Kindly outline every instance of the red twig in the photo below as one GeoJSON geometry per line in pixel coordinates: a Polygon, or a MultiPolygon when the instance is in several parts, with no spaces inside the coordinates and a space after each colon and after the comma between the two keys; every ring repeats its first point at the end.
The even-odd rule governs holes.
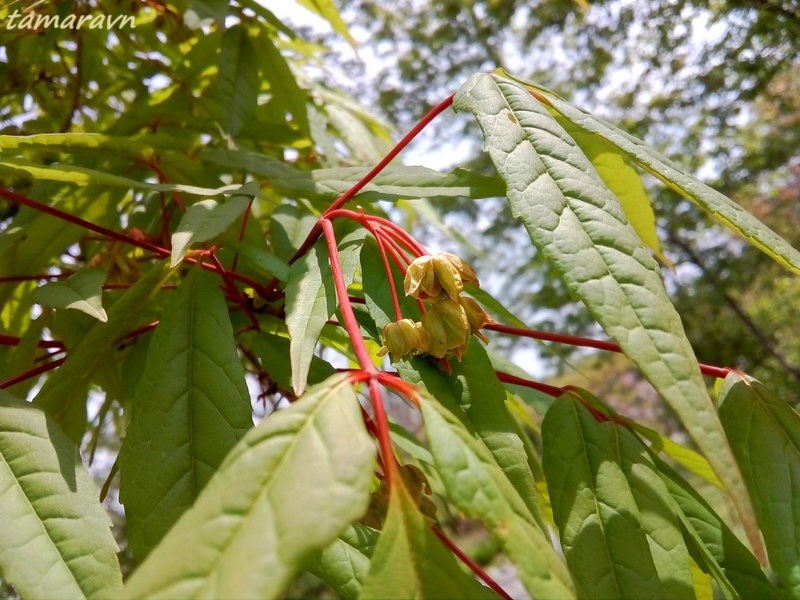
{"type": "Polygon", "coordinates": [[[383,402],[377,378],[370,378],[368,382],[369,391],[377,428],[377,436],[384,469],[383,468],[388,490],[391,490],[396,467],[396,458],[392,449],[388,419],[383,402]]]}
{"type": "Polygon", "coordinates": [[[0,389],[5,389],[13,386],[21,382],[58,367],[66,360],[66,357],[62,357],[51,362],[33,368],[20,374],[7,379],[0,382],[0,389]]]}
{"type": "MultiPolygon", "coordinates": [[[[20,337],[4,334],[0,334],[0,346],[17,346],[22,342],[20,337]]],[[[37,343],[37,347],[42,348],[49,348],[64,349],[64,345],[63,342],[55,340],[39,340],[37,343]]]]}
{"type": "Polygon", "coordinates": [[[491,589],[506,600],[513,600],[511,596],[490,576],[476,563],[467,555],[437,526],[433,524],[432,529],[437,536],[453,554],[455,554],[467,567],[491,589]]]}
{"type": "Polygon", "coordinates": [[[504,372],[498,371],[496,373],[497,378],[502,382],[523,386],[539,391],[556,398],[562,395],[564,390],[561,388],[547,384],[519,377],[504,372]]]}
{"type": "Polygon", "coordinates": [[[340,208],[351,199],[371,181],[436,117],[451,106],[454,95],[451,95],[430,110],[386,155],[383,159],[372,168],[366,175],[331,204],[323,216],[309,233],[306,239],[291,259],[290,263],[294,262],[308,251],[322,233],[322,221],[327,217],[329,213],[340,208]]]}
{"type": "MultiPolygon", "coordinates": [[[[559,343],[582,347],[589,347],[618,353],[622,353],[620,346],[613,342],[563,334],[552,333],[535,330],[519,328],[496,323],[487,325],[483,328],[502,333],[546,341],[551,341],[559,343]]],[[[700,369],[703,374],[724,379],[732,369],[725,367],[721,367],[700,363],[700,369]]]]}
{"type": "MultiPolygon", "coordinates": [[[[58,209],[6,189],[0,188],[0,196],[19,204],[26,206],[112,239],[147,250],[161,257],[171,257],[171,252],[166,249],[142,240],[137,239],[129,235],[100,226],[58,209]]],[[[266,289],[255,280],[239,272],[227,270],[211,263],[203,262],[187,256],[183,261],[188,264],[194,264],[199,263],[201,268],[221,274],[246,284],[262,295],[266,294],[266,289]]]]}
{"type": "Polygon", "coordinates": [[[321,221],[324,235],[327,243],[335,289],[339,300],[343,319],[343,323],[353,345],[353,350],[362,369],[372,375],[376,374],[377,370],[372,361],[360,332],[360,328],[357,321],[350,302],[339,257],[338,250],[331,220],[324,218],[321,221]]]}
{"type": "Polygon", "coordinates": [[[27,281],[36,281],[44,279],[57,279],[69,277],[72,273],[60,273],[58,274],[44,274],[24,275],[8,276],[0,277],[0,283],[17,283],[27,281]]]}

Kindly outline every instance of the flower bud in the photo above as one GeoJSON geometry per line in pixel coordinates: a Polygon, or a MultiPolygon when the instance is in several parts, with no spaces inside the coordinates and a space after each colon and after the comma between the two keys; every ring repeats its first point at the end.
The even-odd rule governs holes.
{"type": "Polygon", "coordinates": [[[433,303],[429,310],[422,318],[422,324],[428,335],[428,347],[426,351],[431,355],[437,358],[443,358],[449,350],[462,346],[466,343],[470,332],[470,327],[465,310],[459,303],[448,299],[443,299],[433,303]]]}
{"type": "Polygon", "coordinates": [[[419,299],[424,299],[430,297],[438,297],[441,292],[441,287],[436,278],[431,256],[426,255],[417,258],[408,266],[404,281],[404,290],[406,295],[419,299]]]}
{"type": "Polygon", "coordinates": [[[384,345],[378,350],[378,356],[383,356],[388,352],[394,362],[410,354],[415,354],[427,351],[428,343],[428,335],[421,323],[417,323],[410,319],[401,319],[403,320],[387,324],[383,329],[382,334],[384,345]]]}
{"type": "Polygon", "coordinates": [[[489,343],[488,339],[480,330],[484,326],[495,322],[482,308],[474,299],[466,297],[461,297],[460,302],[464,309],[470,326],[471,332],[485,343],[489,343]]]}

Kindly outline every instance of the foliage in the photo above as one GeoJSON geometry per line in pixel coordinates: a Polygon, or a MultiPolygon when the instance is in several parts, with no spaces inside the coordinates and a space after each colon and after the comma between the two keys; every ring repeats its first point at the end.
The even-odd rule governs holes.
{"type": "MultiPolygon", "coordinates": [[[[510,596],[460,545],[452,524],[470,518],[490,535],[532,597],[799,598],[797,570],[800,485],[796,479],[800,417],[785,399],[741,371],[699,363],[661,278],[658,230],[639,172],[651,173],[793,276],[800,271],[800,253],[763,222],[645,143],[543,88],[500,71],[475,73],[425,115],[382,159],[392,132],[351,98],[313,74],[316,48],[257,3],[174,2],[53,3],[56,13],[135,14],[135,29],[16,30],[6,46],[4,106],[10,121],[0,140],[0,302],[0,522],[0,574],[22,597],[279,597],[307,570],[345,598],[510,596]],[[500,195],[564,286],[614,342],[531,330],[478,284],[482,273],[454,254],[433,252],[396,222],[397,211],[377,200],[471,201],[500,195]],[[601,392],[537,381],[486,343],[499,333],[623,353],[650,383],[689,437],[683,445],[604,403],[601,392]],[[459,168],[449,173],[390,163],[415,136],[452,107],[476,117],[494,173],[459,168]],[[101,438],[109,438],[103,497],[119,475],[126,555],[118,549],[78,451],[92,460],[101,438]],[[421,427],[402,421],[403,405],[421,427]],[[253,407],[247,389],[259,390],[253,407]]],[[[353,40],[331,2],[304,2],[351,44],[353,40]]]]}

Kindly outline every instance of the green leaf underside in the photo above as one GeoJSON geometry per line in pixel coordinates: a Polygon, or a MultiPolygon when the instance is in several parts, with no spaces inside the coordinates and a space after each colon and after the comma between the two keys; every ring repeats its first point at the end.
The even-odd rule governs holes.
{"type": "Polygon", "coordinates": [[[77,449],[50,417],[40,409],[0,391],[0,503],[3,507],[0,516],[0,574],[24,598],[103,598],[118,597],[122,587],[122,578],[116,554],[118,549],[110,530],[111,522],[97,500],[97,489],[81,463],[77,449]]]}
{"type": "Polygon", "coordinates": [[[538,250],[558,269],[569,289],[584,303],[591,314],[618,343],[677,414],[691,436],[705,454],[733,498],[749,538],[756,544],[759,537],[746,489],[699,370],[698,363],[683,330],[680,318],[666,295],[657,266],[630,225],[617,199],[607,188],[586,157],[548,111],[529,91],[504,78],[477,73],[457,92],[453,107],[474,113],[484,133],[487,151],[508,187],[507,194],[513,215],[521,219],[538,250]]]}
{"type": "MultiPolygon", "coordinates": [[[[320,240],[302,257],[291,265],[286,290],[286,323],[290,338],[290,357],[292,368],[292,386],[297,396],[303,393],[316,346],[325,323],[332,316],[338,305],[327,248],[325,240],[320,240]]],[[[345,283],[352,283],[355,273],[361,244],[366,234],[365,230],[358,228],[341,237],[338,247],[345,283]]]]}
{"type": "Polygon", "coordinates": [[[277,598],[308,559],[331,542],[366,511],[374,463],[374,445],[364,427],[357,399],[345,375],[338,375],[313,388],[293,405],[272,415],[246,435],[230,453],[196,501],[129,580],[125,589],[128,598],[277,598]]]}
{"type": "Polygon", "coordinates": [[[218,285],[218,276],[195,268],[169,298],[151,341],[143,373],[137,387],[126,437],[120,457],[120,498],[125,507],[130,545],[138,560],[142,560],[159,542],[184,511],[190,508],[226,455],[252,426],[251,407],[243,370],[235,345],[226,302],[218,285]]]}
{"type": "Polygon", "coordinates": [[[106,274],[102,269],[90,268],[79,271],[63,281],[55,281],[38,288],[34,296],[34,301],[54,308],[61,308],[79,310],[102,322],[107,322],[108,317],[102,305],[102,286],[106,278],[106,274]]]}
{"type": "Polygon", "coordinates": [[[650,450],[651,457],[662,477],[677,507],[687,545],[694,559],[703,569],[714,577],[726,598],[733,598],[737,595],[742,598],[775,599],[782,597],[769,582],[761,570],[757,560],[715,512],[701,494],[696,490],[681,476],[650,450]]]}
{"type": "Polygon", "coordinates": [[[452,374],[447,378],[439,370],[422,359],[413,362],[413,371],[404,364],[398,364],[398,370],[405,379],[426,388],[432,395],[447,406],[458,406],[506,476],[542,530],[546,527],[540,508],[536,501],[536,485],[528,464],[526,452],[513,419],[505,404],[506,390],[493,374],[493,367],[481,342],[472,336],[462,361],[451,364],[452,374]]]}
{"type": "Polygon", "coordinates": [[[505,474],[494,460],[486,445],[462,423],[461,409],[450,402],[445,406],[421,390],[420,399],[425,429],[437,469],[447,490],[449,499],[468,516],[481,519],[502,546],[504,552],[517,567],[520,579],[532,597],[553,598],[576,598],[571,578],[564,564],[554,550],[547,535],[533,517],[505,474]]]}
{"type": "Polygon", "coordinates": [[[588,133],[565,119],[559,117],[558,121],[586,155],[603,181],[619,200],[629,222],[646,246],[650,248],[660,260],[665,261],[657,234],[654,214],[650,201],[640,177],[636,170],[626,162],[623,153],[616,147],[600,136],[588,133]]]}
{"type": "Polygon", "coordinates": [[[370,559],[373,549],[379,538],[380,532],[356,522],[352,524],[333,542],[309,563],[308,570],[331,586],[333,590],[346,600],[355,600],[359,597],[364,582],[367,578],[370,567],[370,559]]]}
{"type": "Polygon", "coordinates": [[[243,125],[249,121],[256,108],[260,83],[258,73],[257,55],[249,37],[249,28],[244,23],[228,28],[223,35],[219,60],[219,91],[224,112],[228,133],[235,137],[241,130],[243,125]]]}
{"type": "Polygon", "coordinates": [[[575,390],[558,399],[545,416],[542,427],[544,452],[543,463],[556,525],[561,533],[562,546],[583,597],[606,597],[615,592],[620,598],[635,597],[694,598],[689,552],[684,542],[677,509],[645,445],[628,429],[611,421],[599,423],[580,401],[594,404],[598,400],[583,390],[575,390]]]}
{"type": "Polygon", "coordinates": [[[137,317],[137,309],[144,304],[170,274],[165,265],[160,264],[155,266],[118,299],[108,310],[108,323],[99,322],[93,325],[68,353],[67,360],[49,376],[34,399],[34,403],[43,408],[63,425],[66,432],[75,443],[79,442],[84,430],[85,420],[85,407],[83,399],[86,395],[86,387],[108,353],[114,350],[120,336],[131,330],[137,317]],[[82,412],[83,421],[73,418],[76,412],[82,412]]]}
{"type": "MultiPolygon", "coordinates": [[[[277,191],[290,197],[300,197],[323,200],[334,200],[360,180],[372,167],[345,167],[300,171],[270,157],[245,151],[211,149],[201,153],[202,159],[230,168],[243,169],[255,176],[262,177],[277,191]]],[[[504,192],[502,181],[495,177],[488,177],[460,168],[444,174],[421,166],[401,166],[393,165],[386,168],[359,192],[355,198],[363,201],[414,198],[459,197],[478,198],[502,196],[504,192]]]]}
{"type": "Polygon", "coordinates": [[[177,229],[172,235],[171,266],[174,267],[182,261],[188,249],[195,244],[211,240],[222,233],[243,214],[251,201],[250,197],[237,195],[220,204],[212,199],[203,200],[190,206],[182,217],[177,229]]]}
{"type": "Polygon", "coordinates": [[[731,372],[725,380],[720,393],[720,417],[730,440],[734,453],[739,461],[753,500],[772,566],[793,598],[800,598],[800,415],[757,380],[731,372]]]}
{"type": "MultiPolygon", "coordinates": [[[[265,370],[273,381],[282,389],[287,391],[292,389],[291,383],[290,340],[286,337],[261,331],[256,333],[247,334],[242,338],[242,342],[253,349],[260,360],[265,370]]],[[[310,365],[307,379],[309,384],[317,384],[331,376],[336,370],[327,362],[314,354],[310,365]]]]}
{"type": "Polygon", "coordinates": [[[58,181],[82,186],[95,185],[160,192],[167,192],[178,191],[192,195],[219,196],[240,190],[241,185],[237,184],[223,186],[219,188],[207,188],[189,185],[164,183],[160,184],[144,182],[109,173],[99,171],[75,165],[65,164],[47,166],[21,159],[8,159],[0,160],[0,172],[9,172],[17,176],[26,176],[37,180],[58,181]]]}
{"type": "Polygon", "coordinates": [[[359,600],[385,600],[430,599],[451,600],[457,598],[491,599],[498,596],[462,570],[454,556],[433,533],[429,525],[412,500],[396,472],[398,482],[392,492],[385,524],[377,545],[374,550],[367,580],[363,584],[359,600]]]}
{"type": "Polygon", "coordinates": [[[766,225],[723,194],[701,182],[645,143],[601,119],[592,116],[555,95],[537,89],[537,96],[565,118],[585,131],[600,136],[618,148],[634,162],[668,186],[706,211],[715,219],[741,236],[783,266],[796,273],[800,273],[800,252],[766,225]]]}

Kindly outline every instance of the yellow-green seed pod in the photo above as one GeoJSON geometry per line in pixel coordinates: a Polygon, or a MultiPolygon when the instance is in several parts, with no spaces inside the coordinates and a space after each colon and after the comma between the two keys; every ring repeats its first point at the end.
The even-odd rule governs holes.
{"type": "Polygon", "coordinates": [[[484,326],[495,322],[482,308],[474,299],[466,297],[461,297],[460,302],[464,309],[468,319],[472,333],[474,334],[485,343],[489,343],[488,338],[480,331],[484,326]]]}
{"type": "Polygon", "coordinates": [[[470,263],[451,253],[441,253],[441,256],[445,257],[455,268],[459,274],[464,285],[469,283],[473,283],[478,287],[480,287],[476,273],[470,263]]]}
{"type": "Polygon", "coordinates": [[[428,341],[428,336],[421,324],[409,319],[402,320],[387,324],[383,329],[382,334],[384,345],[378,350],[378,356],[384,356],[388,351],[393,362],[409,355],[416,354],[427,351],[428,341]]]}
{"type": "Polygon", "coordinates": [[[462,346],[466,343],[470,332],[470,326],[464,308],[457,302],[447,299],[442,299],[433,303],[422,319],[422,325],[427,332],[429,341],[428,353],[437,358],[443,358],[449,350],[462,346]]]}
{"type": "Polygon", "coordinates": [[[464,286],[460,273],[454,264],[443,253],[432,256],[433,268],[437,281],[445,295],[453,301],[458,301],[459,295],[463,290],[464,286]]]}
{"type": "Polygon", "coordinates": [[[404,281],[404,290],[406,295],[419,299],[424,299],[432,297],[438,297],[441,293],[441,287],[437,281],[431,256],[425,255],[416,259],[408,266],[404,281]]]}

